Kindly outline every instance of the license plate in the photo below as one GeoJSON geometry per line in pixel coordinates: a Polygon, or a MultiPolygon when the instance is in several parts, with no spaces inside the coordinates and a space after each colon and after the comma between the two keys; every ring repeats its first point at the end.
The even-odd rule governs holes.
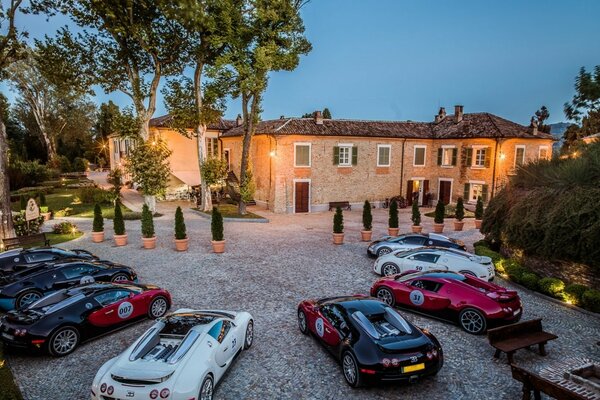
{"type": "Polygon", "coordinates": [[[423,363],[419,363],[421,364],[417,364],[403,367],[402,370],[403,373],[405,373],[417,371],[425,369],[425,364],[423,363]]]}
{"type": "Polygon", "coordinates": [[[14,341],[14,336],[6,333],[2,333],[2,337],[6,338],[7,339],[12,341],[13,339],[14,341]]]}

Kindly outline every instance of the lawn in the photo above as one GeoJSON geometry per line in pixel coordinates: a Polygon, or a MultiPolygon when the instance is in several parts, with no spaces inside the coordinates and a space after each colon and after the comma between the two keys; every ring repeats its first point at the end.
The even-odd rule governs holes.
{"type": "MultiPolygon", "coordinates": [[[[231,218],[254,219],[266,219],[259,215],[249,212],[244,215],[238,214],[238,205],[228,204],[219,204],[217,207],[220,212],[224,218],[231,218]]],[[[208,215],[211,215],[211,212],[205,212],[196,208],[194,209],[208,215]]]]}
{"type": "Polygon", "coordinates": [[[5,360],[3,351],[4,351],[2,344],[0,342],[0,400],[22,400],[23,398],[13,378],[12,373],[5,360]]]}

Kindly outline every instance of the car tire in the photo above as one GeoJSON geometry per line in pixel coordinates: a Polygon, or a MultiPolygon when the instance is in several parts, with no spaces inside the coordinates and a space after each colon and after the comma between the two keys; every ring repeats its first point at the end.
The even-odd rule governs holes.
{"type": "Polygon", "coordinates": [[[15,308],[18,309],[22,308],[40,299],[44,295],[40,291],[36,290],[26,290],[17,297],[15,301],[15,308]]]}
{"type": "Polygon", "coordinates": [[[156,296],[151,302],[148,308],[148,314],[149,318],[154,319],[160,318],[165,315],[169,308],[169,304],[167,299],[162,296],[156,296]]]}
{"type": "Polygon", "coordinates": [[[464,309],[460,311],[458,321],[461,328],[467,332],[476,335],[482,334],[486,331],[487,327],[487,322],[484,315],[478,310],[474,308],[469,308],[464,309]]]}
{"type": "Polygon", "coordinates": [[[346,383],[350,386],[354,388],[360,387],[362,385],[362,381],[357,361],[353,353],[349,351],[345,351],[342,355],[341,364],[343,373],[346,383]]]}
{"type": "Polygon", "coordinates": [[[462,270],[458,272],[461,274],[466,275],[474,277],[477,277],[477,275],[471,271],[467,270],[462,270]]]}
{"type": "Polygon", "coordinates": [[[131,278],[124,273],[116,273],[111,279],[112,282],[118,282],[129,281],[130,279],[131,278]]]}
{"type": "Polygon", "coordinates": [[[383,276],[387,276],[394,275],[400,273],[400,269],[396,264],[389,262],[382,264],[381,271],[381,275],[383,276]]]}
{"type": "Polygon", "coordinates": [[[249,320],[246,330],[244,341],[244,350],[248,349],[252,346],[253,342],[254,334],[253,324],[253,320],[249,320]]]}
{"type": "Polygon", "coordinates": [[[80,335],[78,329],[73,326],[66,326],[60,328],[53,332],[48,341],[47,346],[49,354],[55,357],[63,357],[73,352],[79,343],[80,335]]]}
{"type": "Polygon", "coordinates": [[[392,252],[392,249],[388,247],[383,247],[377,250],[377,257],[379,257],[388,254],[392,252]]]}
{"type": "Polygon", "coordinates": [[[391,307],[394,307],[396,302],[392,290],[386,287],[381,287],[377,289],[376,293],[376,297],[391,307]]]}
{"type": "Polygon", "coordinates": [[[207,375],[209,376],[205,377],[200,387],[199,395],[198,396],[198,400],[212,400],[213,398],[214,387],[214,383],[213,379],[211,375],[207,375]]]}
{"type": "Polygon", "coordinates": [[[306,335],[309,333],[308,328],[308,323],[306,315],[304,311],[302,310],[298,310],[298,325],[301,332],[302,333],[306,335]]]}

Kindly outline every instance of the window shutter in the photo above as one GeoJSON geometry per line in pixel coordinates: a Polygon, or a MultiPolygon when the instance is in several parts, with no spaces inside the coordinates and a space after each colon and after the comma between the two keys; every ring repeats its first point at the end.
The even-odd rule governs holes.
{"type": "Polygon", "coordinates": [[[488,185],[482,185],[482,199],[484,203],[487,202],[488,198],[488,185]]]}
{"type": "Polygon", "coordinates": [[[338,146],[334,146],[333,151],[333,164],[335,165],[339,165],[339,148],[338,146]]]}
{"type": "Polygon", "coordinates": [[[469,183],[465,183],[464,186],[463,198],[465,201],[469,201],[470,200],[469,195],[470,189],[470,185],[469,183]]]}
{"type": "Polygon", "coordinates": [[[473,148],[466,148],[465,151],[466,149],[465,153],[464,166],[468,167],[472,165],[473,148]]]}
{"type": "Polygon", "coordinates": [[[352,165],[357,165],[358,148],[356,147],[352,147],[352,165]]]}
{"type": "Polygon", "coordinates": [[[490,167],[491,159],[491,147],[487,147],[485,150],[485,164],[484,164],[486,168],[488,168],[490,167]]]}
{"type": "Polygon", "coordinates": [[[440,166],[442,165],[443,149],[441,148],[438,149],[437,160],[437,165],[440,166]]]}
{"type": "Polygon", "coordinates": [[[459,149],[456,148],[452,149],[452,166],[456,166],[457,164],[457,156],[458,150],[459,149]]]}

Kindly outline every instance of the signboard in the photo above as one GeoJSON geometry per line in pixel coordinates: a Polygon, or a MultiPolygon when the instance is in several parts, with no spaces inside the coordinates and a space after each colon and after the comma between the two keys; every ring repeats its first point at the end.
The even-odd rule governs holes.
{"type": "Polygon", "coordinates": [[[25,215],[26,222],[27,221],[33,220],[39,218],[40,214],[40,211],[38,206],[36,202],[33,198],[30,198],[27,203],[25,215]]]}

